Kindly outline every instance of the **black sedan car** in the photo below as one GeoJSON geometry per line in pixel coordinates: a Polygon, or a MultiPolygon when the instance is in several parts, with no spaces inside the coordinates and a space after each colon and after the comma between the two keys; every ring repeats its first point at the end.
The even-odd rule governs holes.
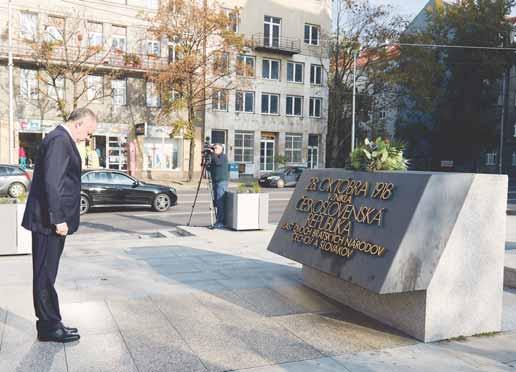
{"type": "Polygon", "coordinates": [[[177,194],[175,189],[170,187],[142,182],[120,171],[104,170],[88,170],[82,172],[81,201],[81,214],[85,214],[93,207],[140,207],[147,206],[159,212],[164,212],[177,203],[177,194]]]}
{"type": "Polygon", "coordinates": [[[269,187],[273,187],[282,188],[288,186],[296,186],[297,182],[300,178],[301,174],[307,167],[295,166],[287,166],[289,167],[279,168],[277,171],[260,176],[259,182],[260,186],[269,187]]]}

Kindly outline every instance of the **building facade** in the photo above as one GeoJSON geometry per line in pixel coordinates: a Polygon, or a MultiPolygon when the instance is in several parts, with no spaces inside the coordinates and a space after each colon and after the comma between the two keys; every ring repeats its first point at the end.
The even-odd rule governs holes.
{"type": "MultiPolygon", "coordinates": [[[[82,31],[75,36],[88,47],[95,46],[99,51],[95,69],[84,79],[85,88],[77,106],[88,106],[98,114],[99,124],[91,142],[81,145],[84,166],[126,170],[141,178],[185,180],[188,172],[189,156],[189,140],[171,134],[171,128],[159,120],[160,96],[152,82],[146,80],[147,73],[169,62],[174,56],[172,45],[165,40],[156,40],[148,30],[148,26],[141,13],[153,13],[160,5],[159,0],[98,0],[87,2],[72,0],[12,0],[12,23],[14,75],[14,146],[9,148],[8,75],[8,37],[0,38],[0,79],[3,83],[0,92],[0,162],[7,163],[11,151],[14,162],[20,162],[23,154],[29,166],[36,159],[38,146],[46,134],[62,121],[51,95],[77,96],[77,86],[65,80],[53,89],[42,88],[41,69],[29,42],[43,38],[59,38],[59,23],[72,18],[82,31]],[[145,136],[137,136],[135,130],[139,123],[145,125],[145,136]]],[[[245,89],[214,94],[206,108],[205,133],[214,142],[224,143],[230,162],[238,163],[239,174],[258,176],[261,172],[274,170],[279,164],[300,164],[316,167],[324,166],[324,150],[328,93],[325,82],[328,60],[321,57],[322,32],[330,28],[330,0],[282,1],[224,1],[222,6],[230,9],[241,7],[237,28],[253,43],[247,54],[238,56],[232,63],[245,63],[245,89]]],[[[0,21],[3,35],[7,35],[8,19],[7,6],[1,5],[0,21]]],[[[194,161],[199,171],[201,142],[199,130],[197,143],[198,157],[194,161]]]]}
{"type": "Polygon", "coordinates": [[[227,93],[222,98],[215,96],[207,109],[206,122],[206,135],[211,137],[211,141],[224,143],[230,162],[236,163],[240,174],[258,176],[264,172],[270,172],[283,165],[301,165],[315,168],[324,167],[327,120],[328,90],[326,81],[329,61],[323,52],[323,40],[331,26],[331,2],[326,0],[284,1],[265,0],[261,1],[232,0],[223,2],[227,8],[240,7],[238,30],[252,41],[253,48],[248,54],[238,56],[239,62],[248,66],[241,74],[248,80],[244,87],[227,93]]]}

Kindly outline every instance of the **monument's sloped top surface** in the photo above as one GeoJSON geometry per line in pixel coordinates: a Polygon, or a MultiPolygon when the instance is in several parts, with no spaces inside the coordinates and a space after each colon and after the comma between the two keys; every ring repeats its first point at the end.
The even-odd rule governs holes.
{"type": "MultiPolygon", "coordinates": [[[[495,179],[499,181],[502,176],[453,173],[407,172],[356,172],[338,169],[305,170],[270,243],[268,249],[283,256],[331,274],[377,293],[396,293],[427,289],[429,285],[474,180],[479,177],[484,180],[495,179]]],[[[504,182],[493,182],[498,186],[504,182]]]]}

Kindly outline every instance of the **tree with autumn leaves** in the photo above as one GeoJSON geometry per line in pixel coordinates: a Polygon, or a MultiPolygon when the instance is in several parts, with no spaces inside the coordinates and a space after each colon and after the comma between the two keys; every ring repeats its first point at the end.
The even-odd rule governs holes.
{"type": "MultiPolygon", "coordinates": [[[[399,78],[396,67],[396,48],[386,47],[386,43],[397,40],[406,23],[402,18],[392,15],[389,6],[371,4],[368,0],[336,0],[334,6],[334,29],[323,49],[323,57],[330,56],[330,67],[328,73],[329,102],[326,163],[328,167],[344,167],[350,153],[351,143],[353,81],[354,54],[357,56],[357,72],[356,77],[357,85],[356,106],[357,122],[367,122],[375,137],[383,134],[381,123],[377,118],[368,119],[371,112],[385,109],[390,105],[394,105],[397,97],[393,89],[399,78]]],[[[359,132],[360,126],[356,124],[357,139],[360,139],[359,132]]]]}
{"type": "Polygon", "coordinates": [[[119,75],[120,71],[105,66],[111,56],[111,47],[106,47],[103,37],[96,39],[89,37],[96,31],[88,29],[93,26],[78,14],[70,14],[65,17],[57,17],[49,16],[42,35],[37,35],[31,40],[26,40],[30,47],[30,53],[37,66],[38,96],[36,103],[41,112],[42,117],[51,110],[56,110],[58,115],[65,122],[70,113],[79,107],[86,107],[94,102],[111,96],[110,81],[119,75]],[[98,76],[97,81],[92,81],[91,76],[98,76]]]}
{"type": "Polygon", "coordinates": [[[213,99],[227,100],[227,92],[244,84],[243,80],[235,77],[236,70],[248,67],[231,61],[237,60],[236,56],[246,48],[246,42],[243,36],[238,33],[235,25],[238,20],[238,9],[225,9],[215,2],[192,0],[172,0],[163,2],[155,15],[147,18],[155,38],[168,40],[170,53],[169,64],[154,72],[149,73],[148,79],[155,82],[159,88],[162,96],[161,111],[159,117],[161,122],[171,126],[174,134],[181,133],[190,142],[188,179],[192,179],[194,172],[194,162],[196,151],[195,140],[197,136],[204,137],[202,125],[207,105],[213,99]]]}

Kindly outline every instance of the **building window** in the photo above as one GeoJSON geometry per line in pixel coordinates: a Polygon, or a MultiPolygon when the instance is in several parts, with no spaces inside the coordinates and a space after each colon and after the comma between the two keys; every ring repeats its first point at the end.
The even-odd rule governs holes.
{"type": "Polygon", "coordinates": [[[26,39],[35,40],[37,35],[38,15],[34,13],[26,12],[22,12],[20,15],[20,37],[26,39]]]}
{"type": "Polygon", "coordinates": [[[314,134],[310,134],[309,136],[308,145],[308,167],[311,168],[318,168],[319,152],[319,135],[314,134]]]}
{"type": "Polygon", "coordinates": [[[147,40],[146,43],[146,49],[147,55],[152,56],[160,56],[160,41],[156,40],[147,40]]]}
{"type": "Polygon", "coordinates": [[[223,10],[225,14],[229,19],[229,22],[228,29],[236,33],[239,31],[239,25],[240,21],[238,12],[233,9],[229,9],[225,8],[223,10]]]}
{"type": "Polygon", "coordinates": [[[146,0],[146,7],[149,9],[154,10],[158,10],[160,6],[160,0],[146,0]]]}
{"type": "Polygon", "coordinates": [[[309,102],[309,117],[319,118],[321,117],[322,99],[323,98],[315,97],[310,97],[309,102]]]}
{"type": "Polygon", "coordinates": [[[303,63],[289,62],[288,61],[287,68],[287,81],[290,82],[303,83],[303,75],[304,65],[303,63]]]}
{"type": "Polygon", "coordinates": [[[213,129],[211,132],[211,139],[212,143],[216,144],[218,143],[222,145],[224,149],[224,153],[225,152],[226,146],[226,142],[227,134],[225,130],[219,130],[213,129]]]}
{"type": "Polygon", "coordinates": [[[488,166],[492,166],[496,165],[497,159],[497,153],[495,152],[491,152],[493,153],[487,153],[486,156],[486,165],[488,166]]]}
{"type": "Polygon", "coordinates": [[[144,145],[144,168],[147,170],[151,169],[154,170],[174,170],[179,169],[180,164],[179,159],[181,140],[177,139],[170,139],[168,134],[164,134],[162,138],[146,138],[144,145]]]}
{"type": "Polygon", "coordinates": [[[48,16],[48,23],[45,27],[45,40],[50,43],[57,42],[63,42],[64,30],[65,21],[63,17],[48,16]]]}
{"type": "Polygon", "coordinates": [[[379,113],[379,119],[382,120],[386,118],[386,112],[385,110],[381,110],[379,113]]]}
{"type": "Polygon", "coordinates": [[[287,133],[285,139],[285,155],[287,163],[302,163],[302,141],[303,139],[302,134],[297,134],[287,133]]]}
{"type": "Polygon", "coordinates": [[[240,163],[254,163],[254,132],[235,131],[234,142],[234,161],[240,163]]]}
{"type": "Polygon", "coordinates": [[[286,114],[290,116],[302,116],[303,110],[303,97],[301,96],[287,96],[286,99],[286,114]]]}
{"type": "Polygon", "coordinates": [[[227,90],[223,89],[218,89],[213,91],[212,98],[212,109],[216,111],[228,111],[228,94],[227,90]]]}
{"type": "Polygon", "coordinates": [[[88,28],[88,38],[89,46],[91,46],[98,47],[103,45],[103,25],[102,23],[94,22],[88,22],[87,26],[88,28]]]}
{"type": "Polygon", "coordinates": [[[266,79],[275,80],[279,80],[280,72],[280,61],[276,60],[267,59],[263,59],[262,62],[262,78],[266,79]]]}
{"type": "Polygon", "coordinates": [[[37,70],[21,69],[20,72],[20,96],[27,99],[38,99],[38,87],[37,70]]]}
{"type": "Polygon", "coordinates": [[[159,90],[158,92],[157,84],[154,82],[147,81],[146,84],[146,103],[147,107],[151,107],[155,108],[160,107],[161,102],[160,97],[159,90]]]}
{"type": "Polygon", "coordinates": [[[252,56],[240,55],[238,57],[237,55],[236,72],[237,76],[252,77],[256,76],[255,75],[255,57],[252,56]]]}
{"type": "Polygon", "coordinates": [[[254,113],[254,105],[255,93],[250,91],[237,91],[236,94],[235,107],[235,111],[239,112],[254,113]]]}
{"type": "Polygon", "coordinates": [[[112,26],[112,49],[116,51],[126,52],[127,42],[127,31],[126,27],[118,26],[112,26]]]}
{"type": "Polygon", "coordinates": [[[64,77],[60,76],[55,79],[55,83],[51,78],[48,79],[47,84],[47,93],[50,98],[56,101],[60,100],[64,100],[65,90],[65,81],[64,77]]]}
{"type": "Polygon", "coordinates": [[[175,63],[176,61],[180,61],[182,58],[182,53],[180,52],[180,48],[177,43],[173,42],[169,42],[168,47],[168,62],[171,63],[175,63]]]}
{"type": "Polygon", "coordinates": [[[104,95],[104,81],[103,76],[99,75],[88,75],[87,80],[87,97],[88,101],[91,101],[102,98],[104,95]]]}
{"type": "Polygon", "coordinates": [[[281,35],[281,18],[274,17],[268,16],[264,16],[264,46],[279,48],[279,42],[281,35]]]}
{"type": "Polygon", "coordinates": [[[262,93],[261,100],[261,113],[264,114],[274,114],[278,115],[279,113],[279,95],[276,94],[262,93]]]}
{"type": "Polygon", "coordinates": [[[513,138],[514,137],[516,137],[516,123],[513,128],[514,128],[513,138]]]}
{"type": "Polygon", "coordinates": [[[321,85],[322,83],[322,67],[323,66],[319,65],[312,64],[310,70],[310,83],[314,85],[321,85]]]}
{"type": "Polygon", "coordinates": [[[315,25],[305,24],[304,31],[304,42],[305,44],[314,45],[319,45],[320,39],[320,27],[315,25]]]}
{"type": "Polygon", "coordinates": [[[112,89],[113,105],[120,106],[126,105],[127,99],[127,80],[125,79],[115,79],[117,80],[112,80],[112,89]]]}

